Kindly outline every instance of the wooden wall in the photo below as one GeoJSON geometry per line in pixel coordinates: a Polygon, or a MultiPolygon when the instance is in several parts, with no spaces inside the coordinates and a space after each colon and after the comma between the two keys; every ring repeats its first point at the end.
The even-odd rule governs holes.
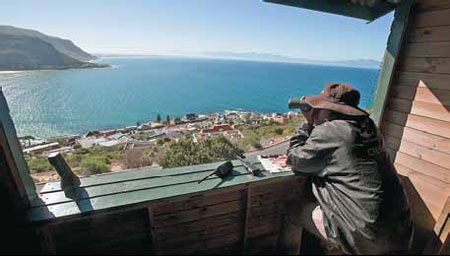
{"type": "Polygon", "coordinates": [[[256,254],[267,254],[282,253],[289,249],[289,238],[284,233],[285,220],[287,212],[292,206],[301,207],[301,199],[304,190],[305,178],[291,176],[267,182],[260,182],[218,190],[214,190],[199,194],[167,199],[157,202],[147,202],[131,208],[113,209],[107,212],[95,213],[89,216],[81,216],[67,220],[58,220],[54,223],[47,223],[36,227],[42,242],[44,253],[57,254],[183,254],[239,254],[243,253],[256,254]]]}
{"type": "Polygon", "coordinates": [[[450,0],[421,0],[414,5],[399,57],[395,69],[381,126],[386,139],[387,146],[399,173],[408,177],[411,184],[410,189],[422,198],[420,202],[413,202],[415,210],[416,220],[428,228],[432,228],[443,208],[447,198],[450,194],[450,49],[450,0]],[[425,205],[424,209],[417,209],[420,204],[425,205]]]}

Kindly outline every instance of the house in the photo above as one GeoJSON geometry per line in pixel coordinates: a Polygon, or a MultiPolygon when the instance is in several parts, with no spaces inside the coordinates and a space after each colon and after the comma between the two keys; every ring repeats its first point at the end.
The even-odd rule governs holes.
{"type": "Polygon", "coordinates": [[[40,155],[51,150],[52,150],[56,149],[60,147],[60,145],[58,142],[54,142],[52,143],[51,143],[39,145],[25,149],[24,148],[23,153],[31,156],[35,156],[40,155]]]}
{"type": "Polygon", "coordinates": [[[227,124],[214,124],[212,128],[208,129],[205,129],[200,132],[203,134],[210,134],[221,133],[234,130],[233,129],[233,128],[227,124]]]}

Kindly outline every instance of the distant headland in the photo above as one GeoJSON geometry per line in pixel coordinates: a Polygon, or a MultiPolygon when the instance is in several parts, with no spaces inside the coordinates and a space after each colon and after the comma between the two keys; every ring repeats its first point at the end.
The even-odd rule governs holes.
{"type": "Polygon", "coordinates": [[[0,25],[0,71],[42,70],[59,69],[103,68],[111,66],[107,64],[92,63],[91,61],[97,58],[84,51],[69,40],[46,35],[38,31],[0,25]]]}

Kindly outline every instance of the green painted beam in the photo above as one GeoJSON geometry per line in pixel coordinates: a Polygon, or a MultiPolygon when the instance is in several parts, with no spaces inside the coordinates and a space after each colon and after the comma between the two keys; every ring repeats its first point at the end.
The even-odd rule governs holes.
{"type": "MultiPolygon", "coordinates": [[[[200,170],[197,172],[187,173],[183,175],[178,175],[174,176],[170,175],[143,179],[125,181],[117,183],[106,183],[102,185],[92,186],[82,188],[81,193],[75,193],[68,197],[64,191],[59,191],[51,193],[48,193],[41,195],[41,201],[32,202],[32,207],[39,207],[43,204],[50,205],[67,202],[84,199],[93,198],[116,194],[132,192],[140,190],[153,189],[157,189],[170,186],[179,185],[196,185],[198,181],[214,170],[200,170]]],[[[250,175],[241,165],[239,166],[235,166],[233,176],[250,175]]],[[[218,179],[220,178],[213,176],[207,180],[218,179]]]]}
{"type": "Polygon", "coordinates": [[[377,84],[377,91],[374,103],[373,111],[371,117],[377,125],[381,125],[382,117],[384,111],[390,87],[390,85],[394,75],[394,70],[400,51],[407,27],[410,13],[414,0],[403,0],[396,9],[393,24],[392,22],[391,32],[389,36],[384,56],[383,63],[379,76],[377,84]]]}
{"type": "MultiPolygon", "coordinates": [[[[239,161],[233,161],[234,169],[233,175],[223,180],[214,176],[199,184],[200,180],[223,162],[216,163],[159,170],[149,170],[144,168],[108,175],[81,178],[82,186],[74,195],[69,195],[58,189],[49,189],[46,193],[42,194],[39,200],[34,201],[29,213],[29,218],[31,222],[51,221],[74,216],[135,205],[141,203],[146,203],[194,194],[246,185],[269,180],[296,176],[293,172],[288,172],[273,174],[267,172],[261,177],[255,177],[247,172],[239,161]]],[[[260,164],[254,159],[249,159],[261,168],[260,164]]],[[[57,182],[50,184],[57,186],[57,182]]]]}
{"type": "Polygon", "coordinates": [[[263,0],[266,2],[290,6],[302,8],[317,11],[341,15],[354,18],[361,19],[368,21],[372,21],[386,14],[394,9],[395,5],[387,2],[383,2],[372,8],[370,7],[364,6],[357,4],[353,4],[348,0],[263,0]]]}
{"type": "Polygon", "coordinates": [[[23,187],[18,189],[24,191],[24,203],[27,204],[32,200],[36,198],[36,189],[33,181],[29,173],[28,167],[23,155],[22,149],[20,145],[14,123],[10,115],[10,111],[5,97],[3,93],[1,86],[0,89],[0,126],[3,127],[8,144],[12,154],[13,159],[19,172],[19,175],[22,181],[23,187]]]}
{"type": "MultiPolygon", "coordinates": [[[[80,179],[81,183],[80,187],[85,188],[104,185],[108,184],[125,182],[130,181],[163,177],[172,176],[177,176],[194,173],[210,171],[218,167],[221,163],[211,163],[192,166],[187,166],[165,169],[156,169],[149,167],[145,167],[104,174],[84,177],[80,179]]],[[[62,191],[60,187],[60,181],[46,183],[42,189],[41,188],[40,194],[52,193],[55,192],[62,191]]],[[[239,161],[235,160],[232,162],[234,166],[240,166],[242,165],[239,161]]]]}

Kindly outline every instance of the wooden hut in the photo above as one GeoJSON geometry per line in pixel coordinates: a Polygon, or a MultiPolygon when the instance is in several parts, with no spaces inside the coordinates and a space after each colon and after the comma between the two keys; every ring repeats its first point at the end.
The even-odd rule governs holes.
{"type": "MultiPolygon", "coordinates": [[[[300,230],[291,230],[286,219],[287,207],[294,205],[301,207],[301,200],[305,197],[304,178],[289,173],[273,174],[266,172],[260,177],[251,176],[237,161],[232,176],[224,180],[213,177],[199,184],[201,178],[221,163],[217,163],[150,172],[145,168],[107,175],[82,178],[79,186],[63,190],[60,183],[50,183],[37,190],[30,178],[4,96],[0,93],[0,199],[3,205],[0,215],[1,252],[62,254],[69,253],[153,254],[260,253],[298,253],[300,246],[300,230]]],[[[373,118],[379,125],[385,136],[388,148],[408,192],[418,233],[415,241],[417,252],[449,254],[449,242],[450,138],[450,1],[446,0],[331,0],[266,0],[270,2],[304,8],[371,21],[393,10],[395,15],[378,83],[373,118]]]]}

